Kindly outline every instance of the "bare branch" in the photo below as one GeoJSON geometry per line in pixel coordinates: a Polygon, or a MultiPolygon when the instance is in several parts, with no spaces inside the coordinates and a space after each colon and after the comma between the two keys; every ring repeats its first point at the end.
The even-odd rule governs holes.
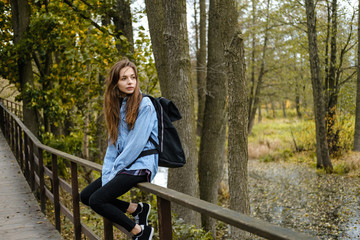
{"type": "Polygon", "coordinates": [[[114,36],[114,35],[94,21],[88,16],[87,16],[83,13],[84,12],[75,7],[69,0],[64,0],[65,3],[69,6],[83,18],[90,21],[92,25],[102,32],[105,33],[107,33],[113,36],[114,36]]]}

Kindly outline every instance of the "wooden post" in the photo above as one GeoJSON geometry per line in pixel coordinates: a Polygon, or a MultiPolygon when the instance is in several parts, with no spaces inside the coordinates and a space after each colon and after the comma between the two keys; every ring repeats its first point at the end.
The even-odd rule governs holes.
{"type": "Polygon", "coordinates": [[[30,186],[32,191],[35,191],[35,173],[34,152],[33,144],[32,140],[29,139],[29,153],[30,169],[30,186]]]}
{"type": "Polygon", "coordinates": [[[5,119],[3,107],[1,105],[0,110],[0,126],[3,133],[5,136],[4,129],[4,119],[5,119]]]}
{"type": "Polygon", "coordinates": [[[158,196],[157,199],[158,210],[159,228],[159,234],[160,240],[171,240],[172,238],[172,231],[171,212],[171,206],[170,201],[169,201],[158,196]]]}
{"type": "Polygon", "coordinates": [[[20,139],[19,136],[19,126],[17,122],[15,121],[14,120],[15,126],[14,124],[15,130],[15,152],[16,158],[18,162],[19,163],[20,163],[19,150],[20,141],[18,140],[20,139]]]}
{"type": "Polygon", "coordinates": [[[8,120],[8,115],[6,111],[4,111],[4,135],[7,141],[8,141],[8,123],[9,125],[8,120]]]}
{"type": "Polygon", "coordinates": [[[57,230],[61,233],[61,227],[60,210],[59,191],[59,183],[58,172],[57,159],[57,155],[53,154],[52,155],[52,168],[53,180],[52,178],[53,188],[54,203],[55,219],[55,226],[57,230]]]}
{"type": "Polygon", "coordinates": [[[104,239],[107,240],[113,240],[113,226],[112,222],[105,218],[103,218],[104,230],[104,239]]]}
{"type": "Polygon", "coordinates": [[[24,144],[24,137],[23,132],[21,127],[19,125],[19,145],[20,159],[20,163],[21,169],[24,173],[24,146],[23,148],[24,144]]]}
{"type": "Polygon", "coordinates": [[[7,140],[10,146],[10,124],[11,126],[10,119],[10,115],[7,111],[6,116],[6,120],[7,118],[6,123],[7,121],[6,128],[6,132],[7,140]]]}
{"type": "Polygon", "coordinates": [[[13,150],[13,125],[12,127],[13,123],[10,113],[8,117],[9,123],[9,141],[10,149],[13,150]]]}
{"type": "Polygon", "coordinates": [[[24,169],[25,177],[29,183],[30,180],[29,179],[30,176],[29,171],[29,141],[28,136],[24,131],[24,156],[25,154],[24,159],[25,157],[24,166],[25,164],[24,169]]]}
{"type": "Polygon", "coordinates": [[[15,158],[16,156],[16,122],[14,118],[12,117],[11,116],[12,128],[12,150],[14,154],[15,158]]]}
{"type": "Polygon", "coordinates": [[[73,162],[71,162],[71,173],[72,193],[73,210],[74,226],[74,230],[75,238],[76,240],[80,240],[81,238],[81,232],[80,215],[79,200],[78,183],[77,164],[73,162]]]}
{"type": "Polygon", "coordinates": [[[45,189],[44,176],[44,172],[43,155],[43,151],[41,148],[37,148],[38,152],[38,156],[39,164],[38,168],[40,183],[40,202],[41,210],[44,214],[45,212],[45,206],[46,202],[45,195],[45,189]]]}

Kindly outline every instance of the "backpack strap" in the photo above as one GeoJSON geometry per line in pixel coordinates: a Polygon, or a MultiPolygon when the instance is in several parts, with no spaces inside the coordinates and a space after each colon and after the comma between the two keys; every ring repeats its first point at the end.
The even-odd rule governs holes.
{"type": "Polygon", "coordinates": [[[154,138],[149,137],[149,141],[151,142],[155,145],[156,149],[153,149],[142,151],[138,157],[137,158],[137,159],[141,157],[148,156],[146,155],[158,154],[160,151],[158,143],[153,139],[154,138]]]}

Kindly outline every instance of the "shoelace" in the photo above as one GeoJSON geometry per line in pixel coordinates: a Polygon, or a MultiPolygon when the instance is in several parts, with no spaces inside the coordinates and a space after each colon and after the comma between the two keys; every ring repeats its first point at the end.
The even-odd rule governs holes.
{"type": "Polygon", "coordinates": [[[140,223],[139,222],[139,218],[138,213],[134,218],[136,224],[140,223]]]}
{"type": "Polygon", "coordinates": [[[143,210],[143,207],[140,212],[135,216],[134,217],[135,223],[138,224],[139,224],[139,214],[141,214],[143,210]]]}

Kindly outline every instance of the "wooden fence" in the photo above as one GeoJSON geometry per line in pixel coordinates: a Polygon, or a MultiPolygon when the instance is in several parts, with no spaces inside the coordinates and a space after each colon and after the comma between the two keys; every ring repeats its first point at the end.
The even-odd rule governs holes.
{"type": "MultiPolygon", "coordinates": [[[[19,163],[24,174],[32,190],[39,192],[40,204],[41,210],[45,213],[46,196],[53,205],[55,215],[54,219],[56,229],[61,232],[61,225],[60,214],[66,216],[72,223],[74,227],[74,239],[79,240],[83,234],[89,239],[102,239],[95,234],[81,221],[79,200],[78,177],[78,171],[79,167],[85,167],[101,173],[101,165],[83,159],[52,148],[43,144],[35,137],[14,113],[22,115],[21,106],[6,100],[0,99],[0,121],[1,129],[19,163]],[[71,184],[59,177],[58,170],[58,162],[60,158],[69,162],[71,173],[71,184]],[[69,210],[61,201],[59,193],[60,187],[72,196],[72,205],[69,210]],[[45,152],[51,155],[51,169],[44,165],[43,157],[45,152]],[[51,179],[51,189],[48,188],[45,183],[45,175],[51,179]]],[[[182,193],[149,183],[139,183],[138,188],[146,192],[156,195],[157,199],[159,228],[159,236],[161,240],[172,240],[171,203],[176,203],[200,213],[204,214],[221,221],[267,239],[316,239],[316,238],[257,219],[248,216],[219,206],[182,193]]],[[[108,240],[113,240],[113,223],[104,218],[104,228],[103,239],[108,240]]]]}

